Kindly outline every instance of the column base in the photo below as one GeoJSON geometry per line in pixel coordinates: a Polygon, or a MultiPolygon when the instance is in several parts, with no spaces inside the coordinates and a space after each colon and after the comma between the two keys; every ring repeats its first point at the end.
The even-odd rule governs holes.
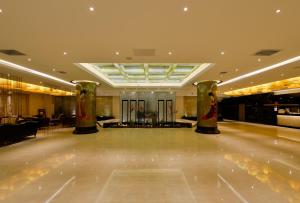
{"type": "Polygon", "coordinates": [[[91,126],[93,127],[76,127],[74,131],[73,130],[73,134],[90,134],[98,132],[98,130],[96,126],[91,126]]]}
{"type": "Polygon", "coordinates": [[[220,134],[220,132],[217,127],[201,127],[197,126],[197,130],[196,128],[195,132],[205,134],[220,134]]]}

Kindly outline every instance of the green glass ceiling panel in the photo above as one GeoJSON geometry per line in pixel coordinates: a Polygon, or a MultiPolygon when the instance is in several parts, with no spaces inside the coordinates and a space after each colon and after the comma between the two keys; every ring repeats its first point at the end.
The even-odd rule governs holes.
{"type": "Polygon", "coordinates": [[[79,63],[78,66],[102,79],[108,83],[114,86],[144,86],[156,84],[158,86],[181,86],[206,69],[213,65],[208,63],[190,64],[177,64],[161,63],[163,64],[155,63],[151,64],[147,63],[122,63],[124,64],[116,63],[79,63]]]}

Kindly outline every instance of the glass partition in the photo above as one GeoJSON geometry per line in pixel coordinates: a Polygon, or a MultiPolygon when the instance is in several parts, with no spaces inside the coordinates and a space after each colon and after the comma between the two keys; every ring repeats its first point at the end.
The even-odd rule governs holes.
{"type": "Polygon", "coordinates": [[[120,96],[120,100],[122,104],[121,106],[120,113],[122,119],[122,123],[126,124],[130,123],[130,125],[138,126],[155,127],[158,123],[160,127],[168,123],[172,123],[176,121],[174,115],[175,110],[176,94],[169,92],[123,92],[120,96]]]}

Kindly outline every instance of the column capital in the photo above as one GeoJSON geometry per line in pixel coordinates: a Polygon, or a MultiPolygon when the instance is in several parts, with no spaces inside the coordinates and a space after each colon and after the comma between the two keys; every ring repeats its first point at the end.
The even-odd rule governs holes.
{"type": "Polygon", "coordinates": [[[95,83],[97,86],[101,84],[100,83],[95,81],[85,80],[72,80],[71,83],[75,84],[78,85],[76,84],[89,83],[95,83]]]}

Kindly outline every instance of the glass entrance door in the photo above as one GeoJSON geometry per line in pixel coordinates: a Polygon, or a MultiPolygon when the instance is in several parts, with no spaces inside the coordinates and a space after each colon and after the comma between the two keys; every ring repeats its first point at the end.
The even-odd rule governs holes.
{"type": "Polygon", "coordinates": [[[138,100],[138,110],[137,117],[139,126],[140,125],[144,125],[145,123],[145,100],[138,100]]]}
{"type": "Polygon", "coordinates": [[[123,124],[127,124],[128,122],[129,113],[128,112],[128,100],[122,100],[122,122],[123,124]]]}
{"type": "Polygon", "coordinates": [[[166,119],[165,118],[165,101],[163,100],[158,100],[158,123],[159,125],[164,124],[166,119]]]}
{"type": "Polygon", "coordinates": [[[173,101],[171,100],[167,100],[166,103],[166,123],[173,123],[173,101]]]}
{"type": "Polygon", "coordinates": [[[130,100],[130,122],[131,124],[135,124],[136,123],[137,111],[137,101],[135,100],[130,100]]]}

